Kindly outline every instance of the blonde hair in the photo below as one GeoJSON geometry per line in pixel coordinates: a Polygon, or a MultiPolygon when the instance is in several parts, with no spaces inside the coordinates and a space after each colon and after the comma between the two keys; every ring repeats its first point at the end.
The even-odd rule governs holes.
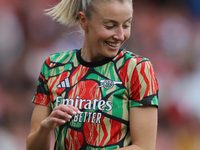
{"type": "MultiPolygon", "coordinates": [[[[90,19],[91,19],[92,13],[93,10],[95,12],[94,6],[94,1],[97,1],[95,0],[60,0],[62,1],[53,7],[45,10],[47,15],[51,16],[54,20],[57,19],[57,21],[61,23],[61,24],[70,25],[70,26],[74,25],[79,22],[79,18],[78,15],[80,11],[84,12],[87,18],[90,19]]],[[[126,0],[119,0],[117,1],[123,2],[126,0]]],[[[105,1],[107,2],[113,0],[103,0],[105,1]]],[[[132,0],[129,0],[131,3],[132,5],[132,0]]],[[[100,0],[100,1],[104,1],[102,0],[100,0]]]]}

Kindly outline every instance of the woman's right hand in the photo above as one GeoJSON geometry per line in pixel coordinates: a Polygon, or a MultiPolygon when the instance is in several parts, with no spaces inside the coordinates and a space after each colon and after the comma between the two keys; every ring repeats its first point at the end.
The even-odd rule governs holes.
{"type": "Polygon", "coordinates": [[[50,107],[45,106],[36,104],[34,108],[31,120],[31,127],[29,136],[27,138],[27,150],[33,150],[37,149],[37,150],[41,149],[44,150],[48,150],[50,147],[50,142],[52,130],[56,127],[60,125],[64,124],[71,119],[74,115],[79,114],[81,113],[78,108],[76,108],[70,105],[63,105],[61,104],[53,109],[53,112],[50,107]]]}
{"type": "Polygon", "coordinates": [[[74,115],[79,114],[81,113],[79,109],[75,107],[70,105],[66,105],[60,104],[59,106],[55,107],[48,117],[41,122],[41,126],[46,129],[48,130],[52,130],[56,127],[60,125],[64,124],[68,121],[70,121],[70,120],[74,115]]]}

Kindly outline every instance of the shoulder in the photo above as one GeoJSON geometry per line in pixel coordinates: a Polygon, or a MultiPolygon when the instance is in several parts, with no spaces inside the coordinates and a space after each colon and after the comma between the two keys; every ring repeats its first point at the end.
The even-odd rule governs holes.
{"type": "Polygon", "coordinates": [[[48,58],[50,62],[59,63],[61,63],[65,61],[65,60],[70,58],[76,55],[76,52],[79,50],[75,49],[71,51],[66,51],[57,53],[51,54],[48,58]]]}
{"type": "Polygon", "coordinates": [[[57,69],[63,69],[64,66],[68,63],[74,61],[74,60],[76,56],[76,54],[78,50],[74,49],[76,50],[62,52],[56,53],[49,55],[49,56],[44,62],[42,66],[41,72],[44,76],[48,77],[51,73],[51,76],[55,75],[57,72],[58,70],[57,69]],[[57,71],[52,71],[56,69],[57,71]]]}
{"type": "Polygon", "coordinates": [[[133,66],[136,67],[136,66],[142,64],[147,64],[145,63],[150,64],[151,64],[150,60],[147,58],[134,53],[129,51],[125,49],[120,49],[120,54],[119,52],[118,58],[121,58],[123,61],[124,62],[128,63],[129,65],[133,67],[133,66]]]}

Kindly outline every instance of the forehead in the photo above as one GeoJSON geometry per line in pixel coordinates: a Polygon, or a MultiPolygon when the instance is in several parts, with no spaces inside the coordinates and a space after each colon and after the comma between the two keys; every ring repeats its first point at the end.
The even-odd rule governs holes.
{"type": "Polygon", "coordinates": [[[126,19],[131,17],[133,12],[132,2],[129,0],[120,1],[116,0],[96,0],[94,4],[95,6],[95,13],[93,14],[97,15],[95,16],[101,19],[123,19],[127,20],[126,19]]]}

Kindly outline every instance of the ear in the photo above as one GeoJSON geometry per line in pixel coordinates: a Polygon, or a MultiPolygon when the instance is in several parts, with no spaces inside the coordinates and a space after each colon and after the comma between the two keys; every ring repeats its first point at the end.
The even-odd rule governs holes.
{"type": "Polygon", "coordinates": [[[79,20],[80,24],[83,29],[83,30],[87,30],[87,20],[85,15],[84,12],[80,11],[79,14],[79,20]]]}

